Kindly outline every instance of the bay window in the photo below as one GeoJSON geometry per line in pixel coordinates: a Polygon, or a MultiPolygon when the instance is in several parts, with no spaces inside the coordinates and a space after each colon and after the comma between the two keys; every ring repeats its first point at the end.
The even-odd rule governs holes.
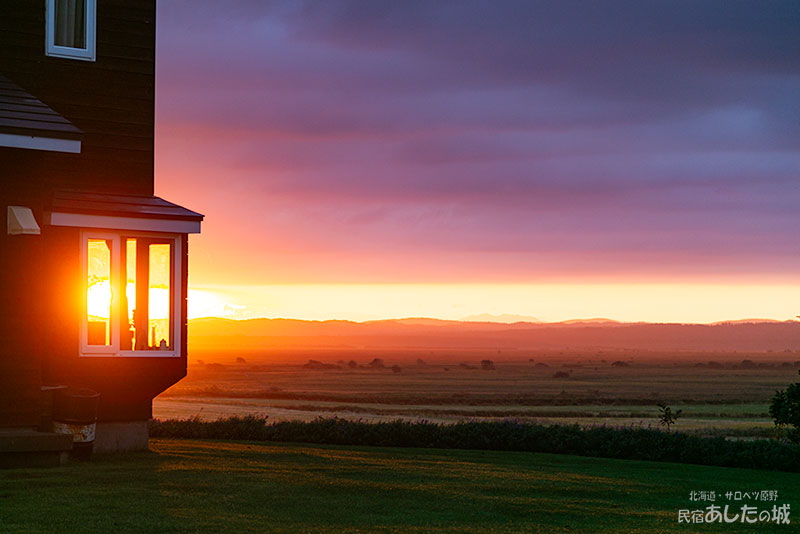
{"type": "Polygon", "coordinates": [[[83,231],[81,235],[84,289],[83,296],[84,309],[81,331],[81,356],[178,356],[180,352],[179,327],[181,291],[180,248],[180,235],[153,234],[138,232],[83,231]]]}

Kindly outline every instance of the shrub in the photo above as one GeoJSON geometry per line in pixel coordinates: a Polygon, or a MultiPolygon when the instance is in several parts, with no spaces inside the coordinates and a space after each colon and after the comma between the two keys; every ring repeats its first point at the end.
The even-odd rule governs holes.
{"type": "Polygon", "coordinates": [[[324,363],[316,360],[310,359],[307,363],[302,366],[304,369],[317,370],[322,370],[337,369],[340,367],[335,364],[324,363]]]}
{"type": "Polygon", "coordinates": [[[769,409],[769,413],[778,427],[791,427],[786,434],[789,440],[795,443],[800,443],[800,383],[790,384],[785,390],[777,391],[773,397],[769,409]]]}
{"type": "Polygon", "coordinates": [[[666,405],[666,403],[660,403],[656,406],[658,406],[660,411],[659,416],[659,424],[667,429],[668,432],[671,428],[671,425],[675,424],[677,419],[681,414],[683,410],[678,410],[677,412],[673,412],[670,406],[666,405]]]}
{"type": "Polygon", "coordinates": [[[151,437],[315,443],[341,445],[471,449],[539,452],[626,459],[646,460],[800,472],[800,446],[783,443],[775,440],[729,441],[721,437],[701,437],[678,432],[666,432],[639,426],[617,427],[600,426],[585,428],[575,425],[542,425],[512,421],[470,421],[453,424],[439,424],[422,421],[413,422],[400,420],[372,423],[335,418],[319,418],[309,422],[292,421],[269,423],[266,417],[246,416],[214,421],[203,421],[196,417],[188,420],[151,421],[149,428],[151,437]]]}

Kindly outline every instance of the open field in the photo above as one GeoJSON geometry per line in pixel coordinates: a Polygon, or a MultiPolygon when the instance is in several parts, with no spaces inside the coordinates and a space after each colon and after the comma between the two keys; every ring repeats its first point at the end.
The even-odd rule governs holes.
{"type": "Polygon", "coordinates": [[[798,380],[795,364],[770,354],[704,353],[681,354],[678,362],[668,362],[669,354],[616,351],[597,354],[576,352],[536,354],[526,360],[506,359],[495,351],[448,353],[428,351],[383,352],[330,350],[305,352],[306,359],[320,362],[309,368],[282,360],[279,354],[238,353],[216,354],[218,363],[190,364],[188,377],[154,401],[155,418],[184,418],[196,415],[206,419],[248,414],[267,415],[273,420],[312,419],[318,416],[335,416],[376,421],[400,418],[450,422],[473,418],[486,419],[512,418],[545,423],[576,423],[586,425],[656,425],[660,400],[684,411],[676,429],[704,431],[728,431],[736,435],[763,435],[773,427],[767,408],[774,391],[798,380]],[[496,369],[481,370],[480,361],[491,358],[496,369]],[[368,366],[375,357],[383,359],[383,367],[368,366]],[[753,365],[741,365],[746,358],[753,365]],[[555,378],[557,372],[567,377],[555,378]]]}
{"type": "Polygon", "coordinates": [[[652,533],[675,532],[793,532],[793,525],[759,524],[679,525],[679,509],[703,509],[711,503],[689,501],[691,491],[715,491],[717,505],[731,504],[731,516],[745,503],[763,510],[782,503],[798,509],[796,474],[684,465],[511,452],[350,447],[172,440],[151,440],[151,452],[99,457],[88,463],[77,463],[54,469],[24,469],[0,472],[0,521],[4,532],[246,532],[439,532],[443,533],[512,532],[652,533]],[[777,490],[777,502],[729,501],[723,497],[727,491],[777,490]]]}
{"type": "MultiPolygon", "coordinates": [[[[217,397],[167,397],[154,400],[154,417],[161,419],[182,419],[196,415],[207,420],[219,419],[235,415],[266,415],[273,421],[303,420],[308,421],[320,417],[338,417],[376,421],[425,419],[432,422],[449,423],[468,419],[493,420],[513,418],[518,420],[546,424],[556,423],[590,425],[657,426],[658,409],[655,405],[645,406],[531,406],[510,408],[506,406],[482,406],[477,409],[471,406],[387,405],[366,403],[345,405],[321,401],[313,403],[299,404],[295,401],[276,399],[248,399],[217,397]]],[[[774,426],[767,414],[767,406],[758,404],[746,405],[679,406],[685,410],[677,429],[697,431],[727,430],[736,435],[748,435],[756,429],[771,430],[774,426]],[[736,416],[733,410],[739,410],[742,415],[736,416]],[[725,412],[714,413],[722,408],[725,412]]]]}

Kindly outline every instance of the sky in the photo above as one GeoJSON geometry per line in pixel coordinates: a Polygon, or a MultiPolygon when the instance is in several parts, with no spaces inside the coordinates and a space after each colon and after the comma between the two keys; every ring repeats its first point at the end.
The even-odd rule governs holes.
{"type": "Polygon", "coordinates": [[[455,319],[480,313],[517,314],[551,320],[598,316],[622,320],[698,322],[757,317],[786,320],[800,313],[800,209],[800,4],[793,2],[348,1],[298,2],[169,0],[157,5],[156,194],[205,214],[202,234],[190,238],[190,316],[331,318],[362,320],[415,315],[455,319]]]}

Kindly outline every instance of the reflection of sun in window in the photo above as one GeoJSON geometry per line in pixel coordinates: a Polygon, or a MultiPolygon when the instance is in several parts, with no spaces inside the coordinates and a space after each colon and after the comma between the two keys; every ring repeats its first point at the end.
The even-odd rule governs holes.
{"type": "Polygon", "coordinates": [[[103,239],[88,239],[87,274],[87,295],[88,345],[111,345],[110,325],[112,294],[110,279],[111,273],[111,243],[103,239]]]}
{"type": "Polygon", "coordinates": [[[101,320],[108,320],[110,315],[110,309],[109,304],[111,300],[111,290],[109,280],[102,280],[95,282],[89,286],[87,293],[87,311],[90,318],[101,320]]]}
{"type": "Polygon", "coordinates": [[[176,243],[175,238],[145,235],[113,235],[107,238],[104,233],[102,237],[86,237],[85,246],[86,315],[84,321],[84,343],[87,351],[96,354],[106,353],[106,348],[111,348],[111,353],[135,351],[174,351],[176,339],[174,313],[177,300],[174,293],[180,286],[174,287],[176,243]]]}
{"type": "Polygon", "coordinates": [[[170,244],[150,244],[149,249],[149,274],[148,295],[149,309],[148,313],[149,323],[149,345],[154,348],[167,348],[170,343],[169,335],[170,311],[169,285],[170,281],[170,244]]]}
{"type": "Polygon", "coordinates": [[[136,301],[136,239],[125,239],[126,245],[126,292],[128,320],[132,328],[133,326],[135,305],[136,301]]]}

